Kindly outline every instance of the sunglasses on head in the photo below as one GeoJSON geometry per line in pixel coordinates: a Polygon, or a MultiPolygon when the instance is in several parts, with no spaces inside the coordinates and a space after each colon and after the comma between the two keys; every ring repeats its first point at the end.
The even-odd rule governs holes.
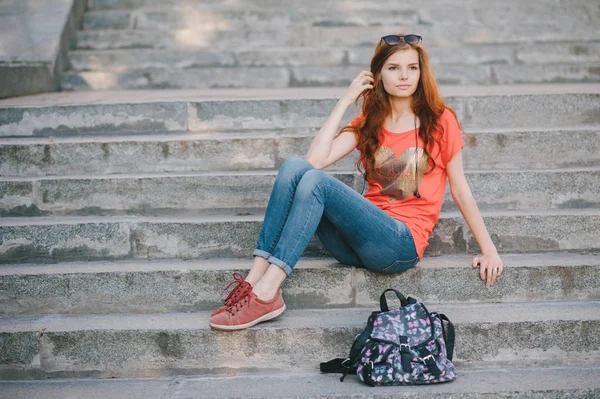
{"type": "Polygon", "coordinates": [[[422,40],[422,36],[414,34],[409,34],[403,36],[393,35],[389,35],[382,37],[386,44],[391,45],[395,45],[404,42],[411,45],[418,44],[422,40]]]}

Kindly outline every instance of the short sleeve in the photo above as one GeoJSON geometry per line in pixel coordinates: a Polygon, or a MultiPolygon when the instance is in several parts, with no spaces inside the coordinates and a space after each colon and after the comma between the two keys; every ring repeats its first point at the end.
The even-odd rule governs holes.
{"type": "Polygon", "coordinates": [[[463,148],[465,143],[457,120],[454,114],[447,108],[443,112],[441,119],[441,124],[444,130],[441,142],[441,156],[444,166],[451,161],[455,154],[459,152],[463,148]]]}
{"type": "Polygon", "coordinates": [[[364,115],[360,114],[354,118],[350,121],[350,125],[353,125],[351,126],[356,127],[359,123],[363,116],[364,115]]]}

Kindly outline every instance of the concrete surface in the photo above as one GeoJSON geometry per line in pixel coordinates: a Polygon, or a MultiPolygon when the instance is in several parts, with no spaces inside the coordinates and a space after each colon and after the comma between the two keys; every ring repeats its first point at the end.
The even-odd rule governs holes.
{"type": "Polygon", "coordinates": [[[0,98],[19,96],[43,92],[56,91],[60,86],[60,74],[67,65],[68,61],[66,56],[79,25],[78,20],[83,14],[83,0],[46,0],[34,1],[4,0],[0,5],[0,98]]]}
{"type": "MultiPolygon", "coordinates": [[[[267,169],[278,169],[289,157],[304,157],[318,128],[298,129],[288,129],[206,134],[188,132],[109,136],[88,136],[10,138],[0,139],[0,155],[7,161],[0,164],[0,174],[6,178],[15,177],[71,176],[75,173],[103,176],[135,173],[256,171],[267,169]]],[[[543,130],[502,129],[476,130],[468,129],[467,133],[477,141],[475,147],[468,144],[463,148],[463,163],[465,170],[517,170],[595,167],[600,164],[600,128],[591,126],[583,129],[563,128],[550,128],[543,130]]],[[[327,171],[355,171],[359,152],[355,151],[329,167],[327,171]]]]}
{"type": "MultiPolygon", "coordinates": [[[[0,224],[0,234],[5,239],[0,245],[0,263],[49,262],[87,260],[147,259],[189,259],[207,257],[247,257],[254,250],[264,216],[260,209],[241,213],[234,209],[231,213],[223,211],[216,215],[169,217],[117,216],[97,216],[77,217],[71,216],[51,217],[3,218],[0,224]]],[[[600,234],[599,209],[577,209],[483,212],[482,216],[499,253],[530,253],[563,251],[578,252],[597,252],[599,244],[597,238],[600,234]]],[[[430,237],[426,255],[477,253],[479,249],[466,223],[457,212],[443,212],[430,237]]],[[[303,253],[305,257],[328,255],[314,236],[303,253]]]]}
{"type": "MultiPolygon", "coordinates": [[[[307,309],[361,307],[374,307],[378,305],[380,295],[386,288],[393,287],[426,303],[475,303],[600,299],[600,260],[597,255],[553,254],[502,255],[505,271],[489,290],[479,276],[479,270],[471,267],[473,256],[426,257],[413,268],[403,273],[392,275],[383,275],[360,268],[346,266],[331,258],[318,259],[304,258],[296,265],[292,276],[283,283],[283,295],[288,309],[307,309]]],[[[224,289],[232,279],[232,273],[238,271],[246,276],[252,261],[248,259],[224,259],[152,261],[77,262],[49,265],[24,264],[0,266],[0,315],[134,313],[190,312],[216,309],[227,294],[224,289]]]]}
{"type": "MultiPolygon", "coordinates": [[[[145,377],[186,373],[208,373],[249,370],[298,369],[315,369],[320,361],[345,356],[357,332],[363,327],[372,309],[325,309],[321,310],[289,310],[281,318],[236,332],[216,332],[208,326],[209,312],[136,315],[49,315],[0,318],[1,362],[0,377],[4,379],[36,377],[145,377]]],[[[439,304],[428,308],[448,315],[456,327],[455,361],[458,367],[469,369],[493,367],[530,367],[568,365],[594,365],[600,361],[600,338],[596,332],[600,326],[600,301],[560,301],[493,304],[439,304]]]]}
{"type": "Polygon", "coordinates": [[[359,382],[357,376],[348,376],[342,384],[337,374],[322,374],[316,371],[305,371],[249,374],[237,373],[217,377],[207,376],[183,376],[167,378],[97,380],[93,379],[38,381],[0,381],[0,389],[7,398],[23,399],[138,399],[247,398],[298,398],[301,391],[303,398],[358,398],[465,399],[482,399],[511,398],[519,399],[566,398],[592,399],[600,395],[600,370],[595,367],[553,367],[545,368],[490,369],[486,370],[459,370],[458,378],[451,383],[426,386],[381,387],[374,389],[359,382]]]}

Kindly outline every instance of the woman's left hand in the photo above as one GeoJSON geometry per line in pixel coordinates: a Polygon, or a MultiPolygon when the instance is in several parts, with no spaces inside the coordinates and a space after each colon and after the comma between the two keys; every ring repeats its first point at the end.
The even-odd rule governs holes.
{"type": "Polygon", "coordinates": [[[503,272],[503,263],[496,251],[492,253],[473,258],[473,268],[480,266],[480,271],[479,271],[481,280],[486,281],[486,288],[488,288],[495,282],[496,278],[500,276],[503,272]]]}

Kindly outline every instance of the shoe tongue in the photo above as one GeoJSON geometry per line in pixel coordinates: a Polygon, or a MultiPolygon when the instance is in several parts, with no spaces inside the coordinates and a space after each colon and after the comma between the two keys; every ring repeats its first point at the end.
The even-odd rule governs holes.
{"type": "Polygon", "coordinates": [[[253,294],[252,289],[252,287],[250,283],[245,282],[240,285],[239,292],[237,296],[237,298],[242,299],[247,295],[249,294],[253,294]]]}

